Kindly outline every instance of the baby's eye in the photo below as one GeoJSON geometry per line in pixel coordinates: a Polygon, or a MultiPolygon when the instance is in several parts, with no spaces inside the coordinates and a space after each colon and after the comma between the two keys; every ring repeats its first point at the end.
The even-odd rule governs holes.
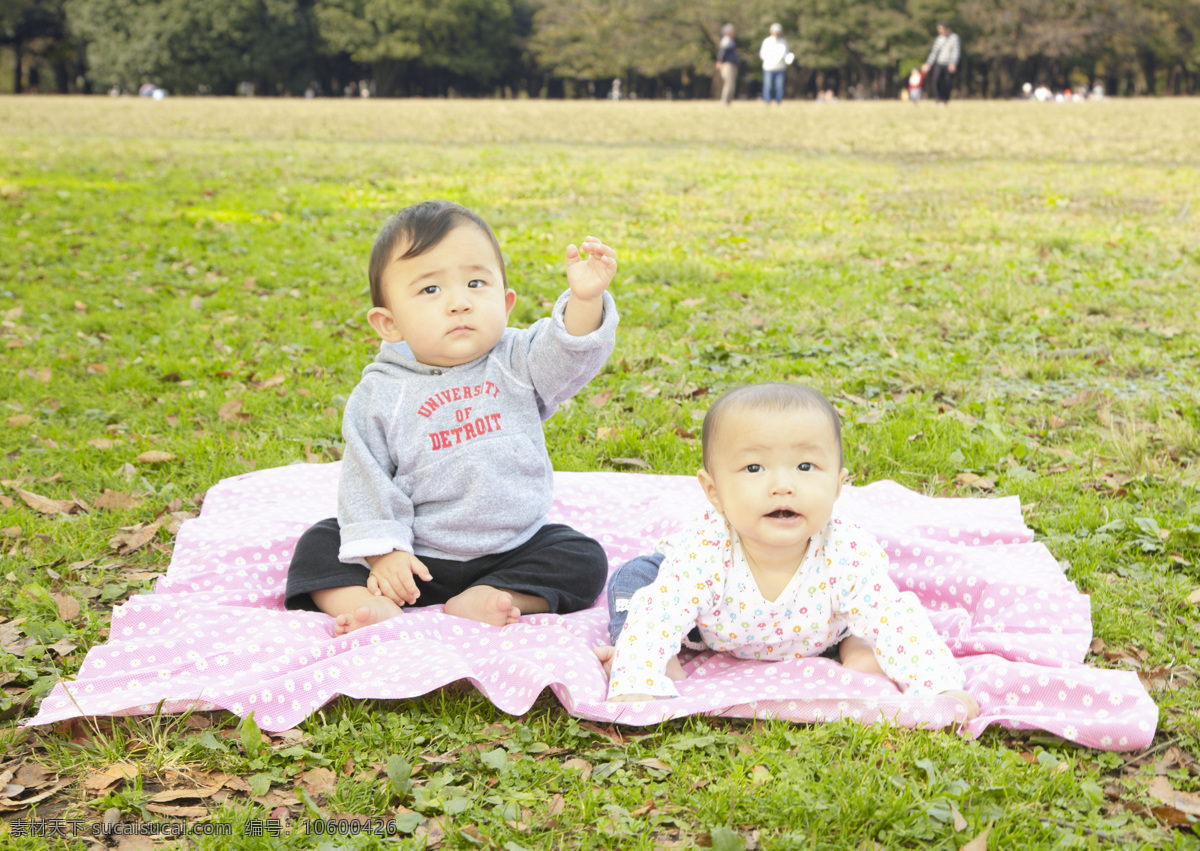
{"type": "Polygon", "coordinates": [[[422,294],[427,294],[432,295],[437,293],[441,290],[438,286],[434,285],[425,286],[421,291],[422,294]]]}
{"type": "Polygon", "coordinates": [[[811,471],[814,469],[814,465],[809,462],[803,462],[798,465],[798,470],[805,472],[811,471]]]}
{"type": "Polygon", "coordinates": [[[477,279],[475,279],[468,282],[467,286],[470,288],[481,288],[487,285],[485,281],[477,279]]]}
{"type": "Polygon", "coordinates": [[[762,472],[762,466],[757,464],[751,463],[753,464],[749,464],[744,468],[748,472],[753,473],[762,472]]]}

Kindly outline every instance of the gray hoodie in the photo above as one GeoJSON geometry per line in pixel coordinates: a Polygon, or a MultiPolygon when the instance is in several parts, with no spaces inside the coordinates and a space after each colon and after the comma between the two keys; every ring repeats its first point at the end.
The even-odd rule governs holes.
{"type": "Polygon", "coordinates": [[[562,319],[569,291],[558,298],[551,315],[524,329],[507,328],[498,344],[484,357],[453,367],[434,367],[417,362],[406,343],[384,343],[347,401],[343,422],[345,449],[339,487],[338,518],[341,532],[340,561],[365,564],[365,557],[398,551],[462,561],[510,550],[530,539],[546,522],[552,499],[553,471],[545,446],[542,422],[597,374],[614,347],[618,317],[613,299],[606,291],[601,328],[585,336],[571,336],[562,319]]]}

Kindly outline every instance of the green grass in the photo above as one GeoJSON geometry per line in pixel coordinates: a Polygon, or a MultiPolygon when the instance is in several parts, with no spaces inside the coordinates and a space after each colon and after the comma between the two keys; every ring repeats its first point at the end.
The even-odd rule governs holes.
{"type": "MultiPolygon", "coordinates": [[[[0,310],[3,362],[0,632],[22,655],[0,652],[0,745],[75,782],[35,807],[36,814],[96,822],[112,806],[134,820],[153,794],[226,772],[285,796],[295,817],[417,812],[418,831],[447,816],[445,847],[651,847],[668,842],[773,848],[959,847],[991,825],[990,847],[1198,847],[1191,829],[1161,823],[1147,789],[1157,761],[1177,791],[1196,794],[1200,736],[1196,643],[1198,608],[1186,598],[1200,583],[1199,292],[1200,104],[1184,101],[1056,105],[959,103],[944,111],[886,103],[720,107],[710,104],[268,101],[0,98],[0,310]],[[170,560],[170,521],[194,512],[208,486],[248,470],[339,456],[341,406],[376,345],[365,322],[367,249],[382,220],[409,201],[445,196],[478,210],[497,230],[518,295],[514,324],[536,320],[563,286],[562,248],[592,232],[617,248],[621,265],[612,289],[623,317],[616,351],[601,376],[545,426],[556,469],[629,469],[621,459],[639,458],[655,472],[690,474],[699,466],[698,421],[713,395],[743,381],[795,378],[825,390],[845,413],[847,462],[858,484],[889,477],[926,494],[1020,495],[1028,522],[1092,599],[1098,666],[1139,667],[1162,713],[1151,753],[1115,755],[1073,747],[1051,737],[991,730],[979,740],[846,723],[811,726],[694,719],[610,738],[570,718],[547,695],[523,718],[504,716],[467,688],[400,703],[336,701],[305,722],[300,739],[265,738],[229,715],[92,720],[32,731],[16,728],[58,676],[71,676],[88,648],[105,640],[112,603],[145,589],[170,560]],[[81,783],[99,768],[121,760],[139,765],[139,777],[94,794],[81,783]],[[151,543],[123,556],[111,543],[124,527],[165,519],[151,543]],[[54,516],[32,511],[16,489],[93,508],[54,516]],[[291,788],[317,768],[335,775],[300,804],[291,788]],[[134,508],[95,508],[106,489],[137,498],[134,508]],[[389,758],[412,767],[413,789],[387,776],[389,758]],[[966,472],[993,484],[984,492],[956,480],[966,472]],[[146,451],[170,453],[167,462],[137,460],[146,451]]],[[[410,836],[330,840],[296,828],[287,839],[188,837],[189,848],[424,846],[410,836]]],[[[266,819],[271,811],[235,789],[225,801],[201,800],[213,823],[266,819]]],[[[20,839],[0,829],[4,847],[44,847],[45,839],[20,839]]]]}

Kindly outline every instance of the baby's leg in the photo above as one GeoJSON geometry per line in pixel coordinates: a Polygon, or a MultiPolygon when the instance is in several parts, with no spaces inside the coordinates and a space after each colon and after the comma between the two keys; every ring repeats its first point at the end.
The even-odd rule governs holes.
{"type": "Polygon", "coordinates": [[[343,635],[358,629],[402,614],[402,608],[385,596],[372,594],[366,587],[357,585],[311,591],[311,597],[320,610],[335,617],[335,635],[343,635]]]}
{"type": "Polygon", "coordinates": [[[838,644],[840,660],[843,667],[860,672],[874,674],[884,674],[875,653],[873,644],[865,639],[852,635],[848,635],[838,644]]]}
{"type": "Polygon", "coordinates": [[[370,571],[363,565],[339,562],[338,555],[340,544],[340,529],[336,518],[328,518],[310,526],[297,542],[288,572],[285,604],[288,609],[318,610],[336,617],[335,634],[341,635],[400,614],[400,607],[387,598],[373,595],[366,588],[370,571]]]}
{"type": "Polygon", "coordinates": [[[503,626],[516,623],[523,612],[529,614],[549,611],[545,599],[517,592],[512,592],[487,585],[474,585],[448,600],[445,605],[445,613],[496,626],[503,626]]]}

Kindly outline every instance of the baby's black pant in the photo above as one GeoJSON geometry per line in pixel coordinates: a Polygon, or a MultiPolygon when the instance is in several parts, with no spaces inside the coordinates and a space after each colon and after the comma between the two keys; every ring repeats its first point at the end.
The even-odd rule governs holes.
{"type": "MultiPolygon", "coordinates": [[[[546,599],[550,612],[563,614],[590,608],[601,592],[607,579],[608,559],[598,542],[563,524],[546,524],[524,543],[508,552],[461,561],[418,555],[432,576],[431,582],[413,576],[420,593],[417,605],[440,605],[474,585],[484,585],[546,599]]],[[[310,595],[314,591],[356,585],[365,587],[370,573],[366,566],[339,562],[340,530],[336,517],[318,522],[304,532],[296,545],[288,573],[284,606],[289,609],[319,610],[310,595]]]]}

